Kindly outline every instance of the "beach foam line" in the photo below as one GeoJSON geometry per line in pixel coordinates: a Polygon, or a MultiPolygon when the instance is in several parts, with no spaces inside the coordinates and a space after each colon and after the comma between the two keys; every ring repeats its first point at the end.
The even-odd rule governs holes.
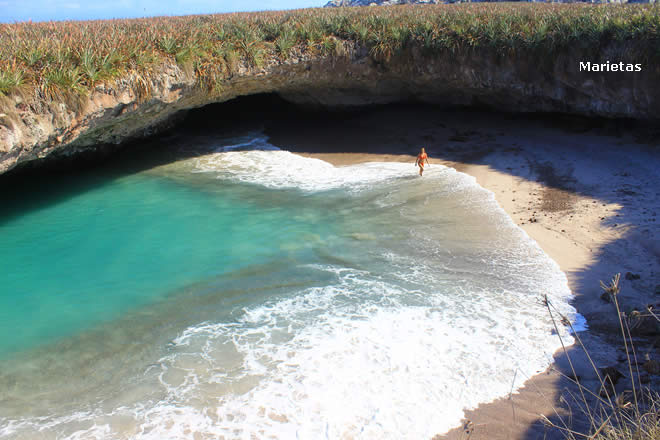
{"type": "MultiPolygon", "coordinates": [[[[492,253],[463,256],[459,263],[451,255],[437,264],[444,251],[442,244],[429,239],[422,244],[427,258],[419,260],[396,249],[385,249],[380,257],[387,262],[388,273],[329,264],[308,265],[308,269],[332,273],[336,280],[245,308],[233,322],[204,322],[185,329],[171,343],[170,352],[148,368],[156,373],[165,398],[116,408],[104,414],[97,411],[77,414],[74,418],[10,422],[7,429],[17,429],[21,423],[54,427],[61,421],[72,424],[63,438],[101,438],[111,431],[110,437],[132,439],[190,439],[195,432],[203,436],[247,439],[260,438],[297,438],[408,439],[429,438],[459,425],[465,411],[519,389],[527,378],[547,368],[561,343],[539,298],[546,292],[561,311],[579,322],[579,317],[569,303],[571,295],[565,275],[525,232],[514,224],[496,202],[493,193],[480,187],[474,178],[437,164],[419,181],[434,184],[433,195],[462,192],[456,203],[487,212],[489,221],[502,232],[502,243],[494,240],[492,253]],[[466,279],[480,271],[489,279],[471,282],[466,279]]],[[[418,177],[411,163],[369,163],[343,167],[281,151],[234,151],[252,144],[240,141],[227,150],[191,159],[192,171],[276,189],[295,189],[312,192],[342,188],[350,192],[382,188],[386,182],[399,189],[418,177]]],[[[410,206],[408,191],[384,191],[373,202],[382,207],[410,206]]],[[[566,345],[573,341],[565,327],[559,329],[566,345]]],[[[418,212],[426,212],[425,200],[416,200],[418,212]]]]}
{"type": "Polygon", "coordinates": [[[170,393],[169,402],[142,414],[150,434],[134,438],[186,438],[177,434],[202,427],[201,433],[239,438],[303,438],[408,439],[427,438],[455,427],[463,417],[463,411],[507,394],[513,385],[516,390],[528,376],[545,369],[551,361],[550,353],[558,346],[557,336],[548,331],[542,308],[522,292],[508,292],[514,296],[506,307],[487,290],[464,292],[452,288],[434,295],[415,296],[417,304],[408,305],[412,293],[363,272],[329,266],[317,268],[339,274],[338,284],[306,290],[290,298],[247,309],[238,325],[205,323],[185,330],[175,341],[175,352],[162,360],[163,384],[170,393]],[[202,396],[212,404],[194,411],[188,404],[202,396]],[[243,391],[214,395],[209,390],[233,388],[243,391]],[[173,415],[172,407],[186,407],[186,417],[173,415]],[[232,355],[240,361],[224,366],[225,360],[232,355]],[[205,390],[205,385],[216,383],[222,386],[205,390]]]}
{"type": "MultiPolygon", "coordinates": [[[[416,177],[416,172],[413,164],[399,163],[367,163],[358,165],[339,167],[318,159],[305,157],[283,150],[250,150],[248,151],[224,151],[195,158],[193,172],[204,173],[215,173],[218,178],[256,184],[278,189],[294,188],[306,191],[324,191],[339,188],[359,191],[387,180],[416,177]]],[[[439,165],[436,174],[441,172],[439,165]]]]}
{"type": "MultiPolygon", "coordinates": [[[[508,292],[503,297],[485,289],[465,290],[466,286],[444,285],[432,274],[422,282],[438,286],[434,294],[384,281],[379,274],[331,265],[310,265],[309,269],[335,274],[336,282],[291,294],[290,298],[268,301],[264,304],[246,308],[237,322],[207,322],[189,327],[172,340],[170,354],[158,360],[149,370],[156,373],[165,396],[162,400],[115,408],[105,413],[99,409],[51,419],[45,418],[6,425],[4,435],[22,430],[66,432],[66,439],[188,439],[195,433],[208,436],[245,439],[260,438],[301,438],[408,439],[427,438],[455,427],[463,417],[463,411],[502,396],[521,386],[527,376],[547,368],[559,340],[548,329],[548,323],[541,306],[523,289],[508,292]]],[[[405,268],[408,260],[393,253],[389,257],[399,271],[405,268]]],[[[419,267],[427,273],[431,267],[419,267]]]]}

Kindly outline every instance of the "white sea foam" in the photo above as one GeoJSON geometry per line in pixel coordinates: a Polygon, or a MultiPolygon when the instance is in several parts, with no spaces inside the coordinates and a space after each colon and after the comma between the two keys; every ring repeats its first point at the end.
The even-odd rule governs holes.
{"type": "Polygon", "coordinates": [[[250,438],[428,438],[454,427],[463,417],[463,410],[507,394],[512,386],[519,387],[528,376],[545,369],[558,340],[549,330],[542,306],[522,292],[513,292],[506,308],[489,291],[472,292],[468,299],[455,288],[426,297],[417,305],[406,305],[410,293],[370,275],[336,267],[316,268],[337,273],[338,281],[332,285],[311,289],[284,300],[270,302],[248,309],[238,323],[207,323],[187,329],[175,340],[173,353],[160,360],[160,379],[169,396],[158,404],[133,411],[141,429],[131,437],[139,439],[190,438],[193,432],[215,437],[250,438]]]}
{"type": "MultiPolygon", "coordinates": [[[[292,292],[288,296],[247,307],[235,322],[207,322],[187,328],[172,341],[170,352],[147,369],[163,390],[162,398],[105,410],[97,409],[64,417],[0,422],[0,436],[64,426],[62,438],[188,439],[193,438],[266,439],[271,438],[420,439],[444,432],[459,424],[465,410],[503,396],[520,387],[526,379],[546,368],[560,343],[540,299],[546,292],[559,310],[580,322],[571,306],[566,277],[557,266],[498,206],[492,194],[479,187],[473,178],[435,164],[420,182],[432,186],[435,197],[456,193],[462,196],[451,202],[486,211],[495,231],[491,249],[462,254],[461,248],[451,251],[422,234],[418,257],[396,247],[385,251],[379,257],[388,274],[333,264],[309,264],[306,269],[333,274],[334,281],[292,292]]],[[[416,173],[411,163],[373,163],[342,167],[281,151],[232,151],[256,145],[269,147],[264,139],[221,147],[222,151],[192,159],[195,172],[216,173],[218,178],[236,180],[273,188],[295,188],[310,192],[340,188],[362,190],[394,184],[372,202],[386,210],[406,205],[410,218],[422,215],[428,199],[416,200],[417,210],[408,203],[415,194],[404,187],[416,173]]],[[[565,343],[572,339],[562,327],[565,343]]],[[[437,228],[432,222],[423,227],[437,228]]]]}
{"type": "Polygon", "coordinates": [[[194,159],[195,172],[215,173],[219,178],[257,184],[272,188],[295,188],[307,191],[320,191],[338,188],[361,189],[384,181],[415,176],[414,164],[406,163],[368,163],[355,166],[336,167],[329,163],[318,159],[305,157],[285,151],[247,150],[249,151],[225,151],[207,155],[194,159]]]}

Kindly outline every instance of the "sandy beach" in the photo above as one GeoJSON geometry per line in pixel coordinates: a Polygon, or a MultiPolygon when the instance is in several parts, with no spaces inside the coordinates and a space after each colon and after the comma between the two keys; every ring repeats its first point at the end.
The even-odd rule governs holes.
{"type": "MultiPolygon", "coordinates": [[[[497,201],[510,217],[554,259],[565,273],[575,297],[573,304],[586,319],[590,330],[579,334],[598,367],[614,366],[624,372],[624,354],[617,335],[618,323],[613,305],[602,300],[599,280],[609,281],[615,273],[622,273],[620,302],[625,311],[657,303],[656,287],[660,282],[660,241],[657,215],[660,211],[660,183],[656,174],[660,164],[657,141],[650,129],[630,127],[624,122],[538,118],[504,114],[444,112],[422,107],[387,107],[321,121],[303,121],[295,134],[275,128],[265,129],[272,143],[282,148],[327,161],[337,166],[374,161],[402,161],[411,163],[410,174],[417,173],[414,163],[419,147],[425,146],[432,162],[426,172],[432,173],[436,164],[447,166],[474,177],[481,186],[493,192],[497,201]],[[627,271],[640,276],[635,279],[625,279],[627,271]]],[[[467,431],[459,428],[436,438],[515,439],[562,438],[558,431],[548,429],[541,420],[541,414],[560,425],[571,415],[576,427],[585,427],[586,417],[575,405],[566,406],[577,390],[565,376],[571,374],[565,353],[557,352],[554,366],[530,378],[520,392],[466,412],[467,431]]],[[[588,388],[598,392],[596,375],[579,347],[573,345],[568,351],[580,380],[588,388]]],[[[642,341],[638,356],[643,359],[643,354],[658,357],[652,343],[642,341]]],[[[656,376],[649,378],[653,387],[658,385],[656,376]]],[[[622,380],[616,391],[627,387],[622,380]]]]}

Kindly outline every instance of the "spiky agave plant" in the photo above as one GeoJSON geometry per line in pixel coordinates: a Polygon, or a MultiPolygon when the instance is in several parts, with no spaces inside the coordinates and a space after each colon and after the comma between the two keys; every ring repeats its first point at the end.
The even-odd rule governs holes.
{"type": "Polygon", "coordinates": [[[284,60],[288,59],[290,52],[297,42],[297,40],[295,32],[287,29],[283,32],[276,38],[275,43],[275,47],[277,52],[280,57],[284,60]]]}
{"type": "Polygon", "coordinates": [[[15,70],[10,72],[8,71],[0,71],[0,95],[9,95],[15,91],[23,84],[24,74],[23,70],[15,70]]]}

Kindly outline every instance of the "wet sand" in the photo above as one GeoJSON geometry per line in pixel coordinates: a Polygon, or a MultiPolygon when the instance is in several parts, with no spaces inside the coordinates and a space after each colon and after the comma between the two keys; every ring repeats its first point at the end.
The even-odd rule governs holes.
{"type": "MultiPolygon", "coordinates": [[[[660,281],[660,239],[657,216],[660,211],[660,183],[656,174],[660,166],[658,139],[650,129],[630,129],[622,122],[569,119],[533,118],[506,114],[442,112],[426,107],[386,107],[326,120],[306,119],[296,131],[266,127],[271,143],[281,148],[327,161],[337,166],[376,161],[402,161],[411,163],[411,174],[417,173],[414,163],[419,147],[425,146],[431,162],[425,173],[433,173],[433,164],[443,164],[475,177],[480,185],[493,192],[498,202],[511,218],[553,258],[567,275],[569,285],[575,296],[574,305],[586,319],[590,330],[579,334],[598,367],[615,366],[624,371],[622,351],[617,334],[618,322],[614,307],[601,299],[599,280],[608,281],[616,273],[622,273],[620,301],[626,309],[658,302],[655,290],[660,281]],[[628,272],[638,274],[640,279],[628,280],[622,275],[628,272]]],[[[571,416],[574,429],[588,429],[588,420],[573,401],[578,389],[565,377],[572,374],[565,353],[557,352],[554,366],[529,379],[520,391],[506,398],[466,411],[466,429],[459,428],[435,438],[508,439],[562,438],[561,432],[543,425],[541,414],[560,425],[571,416]]],[[[595,373],[580,348],[576,344],[567,350],[583,386],[597,392],[599,387],[595,373]]],[[[639,352],[659,356],[650,344],[641,344],[639,352]]],[[[650,377],[652,387],[658,386],[658,376],[650,377]]],[[[627,388],[622,379],[616,391],[627,388]]]]}

